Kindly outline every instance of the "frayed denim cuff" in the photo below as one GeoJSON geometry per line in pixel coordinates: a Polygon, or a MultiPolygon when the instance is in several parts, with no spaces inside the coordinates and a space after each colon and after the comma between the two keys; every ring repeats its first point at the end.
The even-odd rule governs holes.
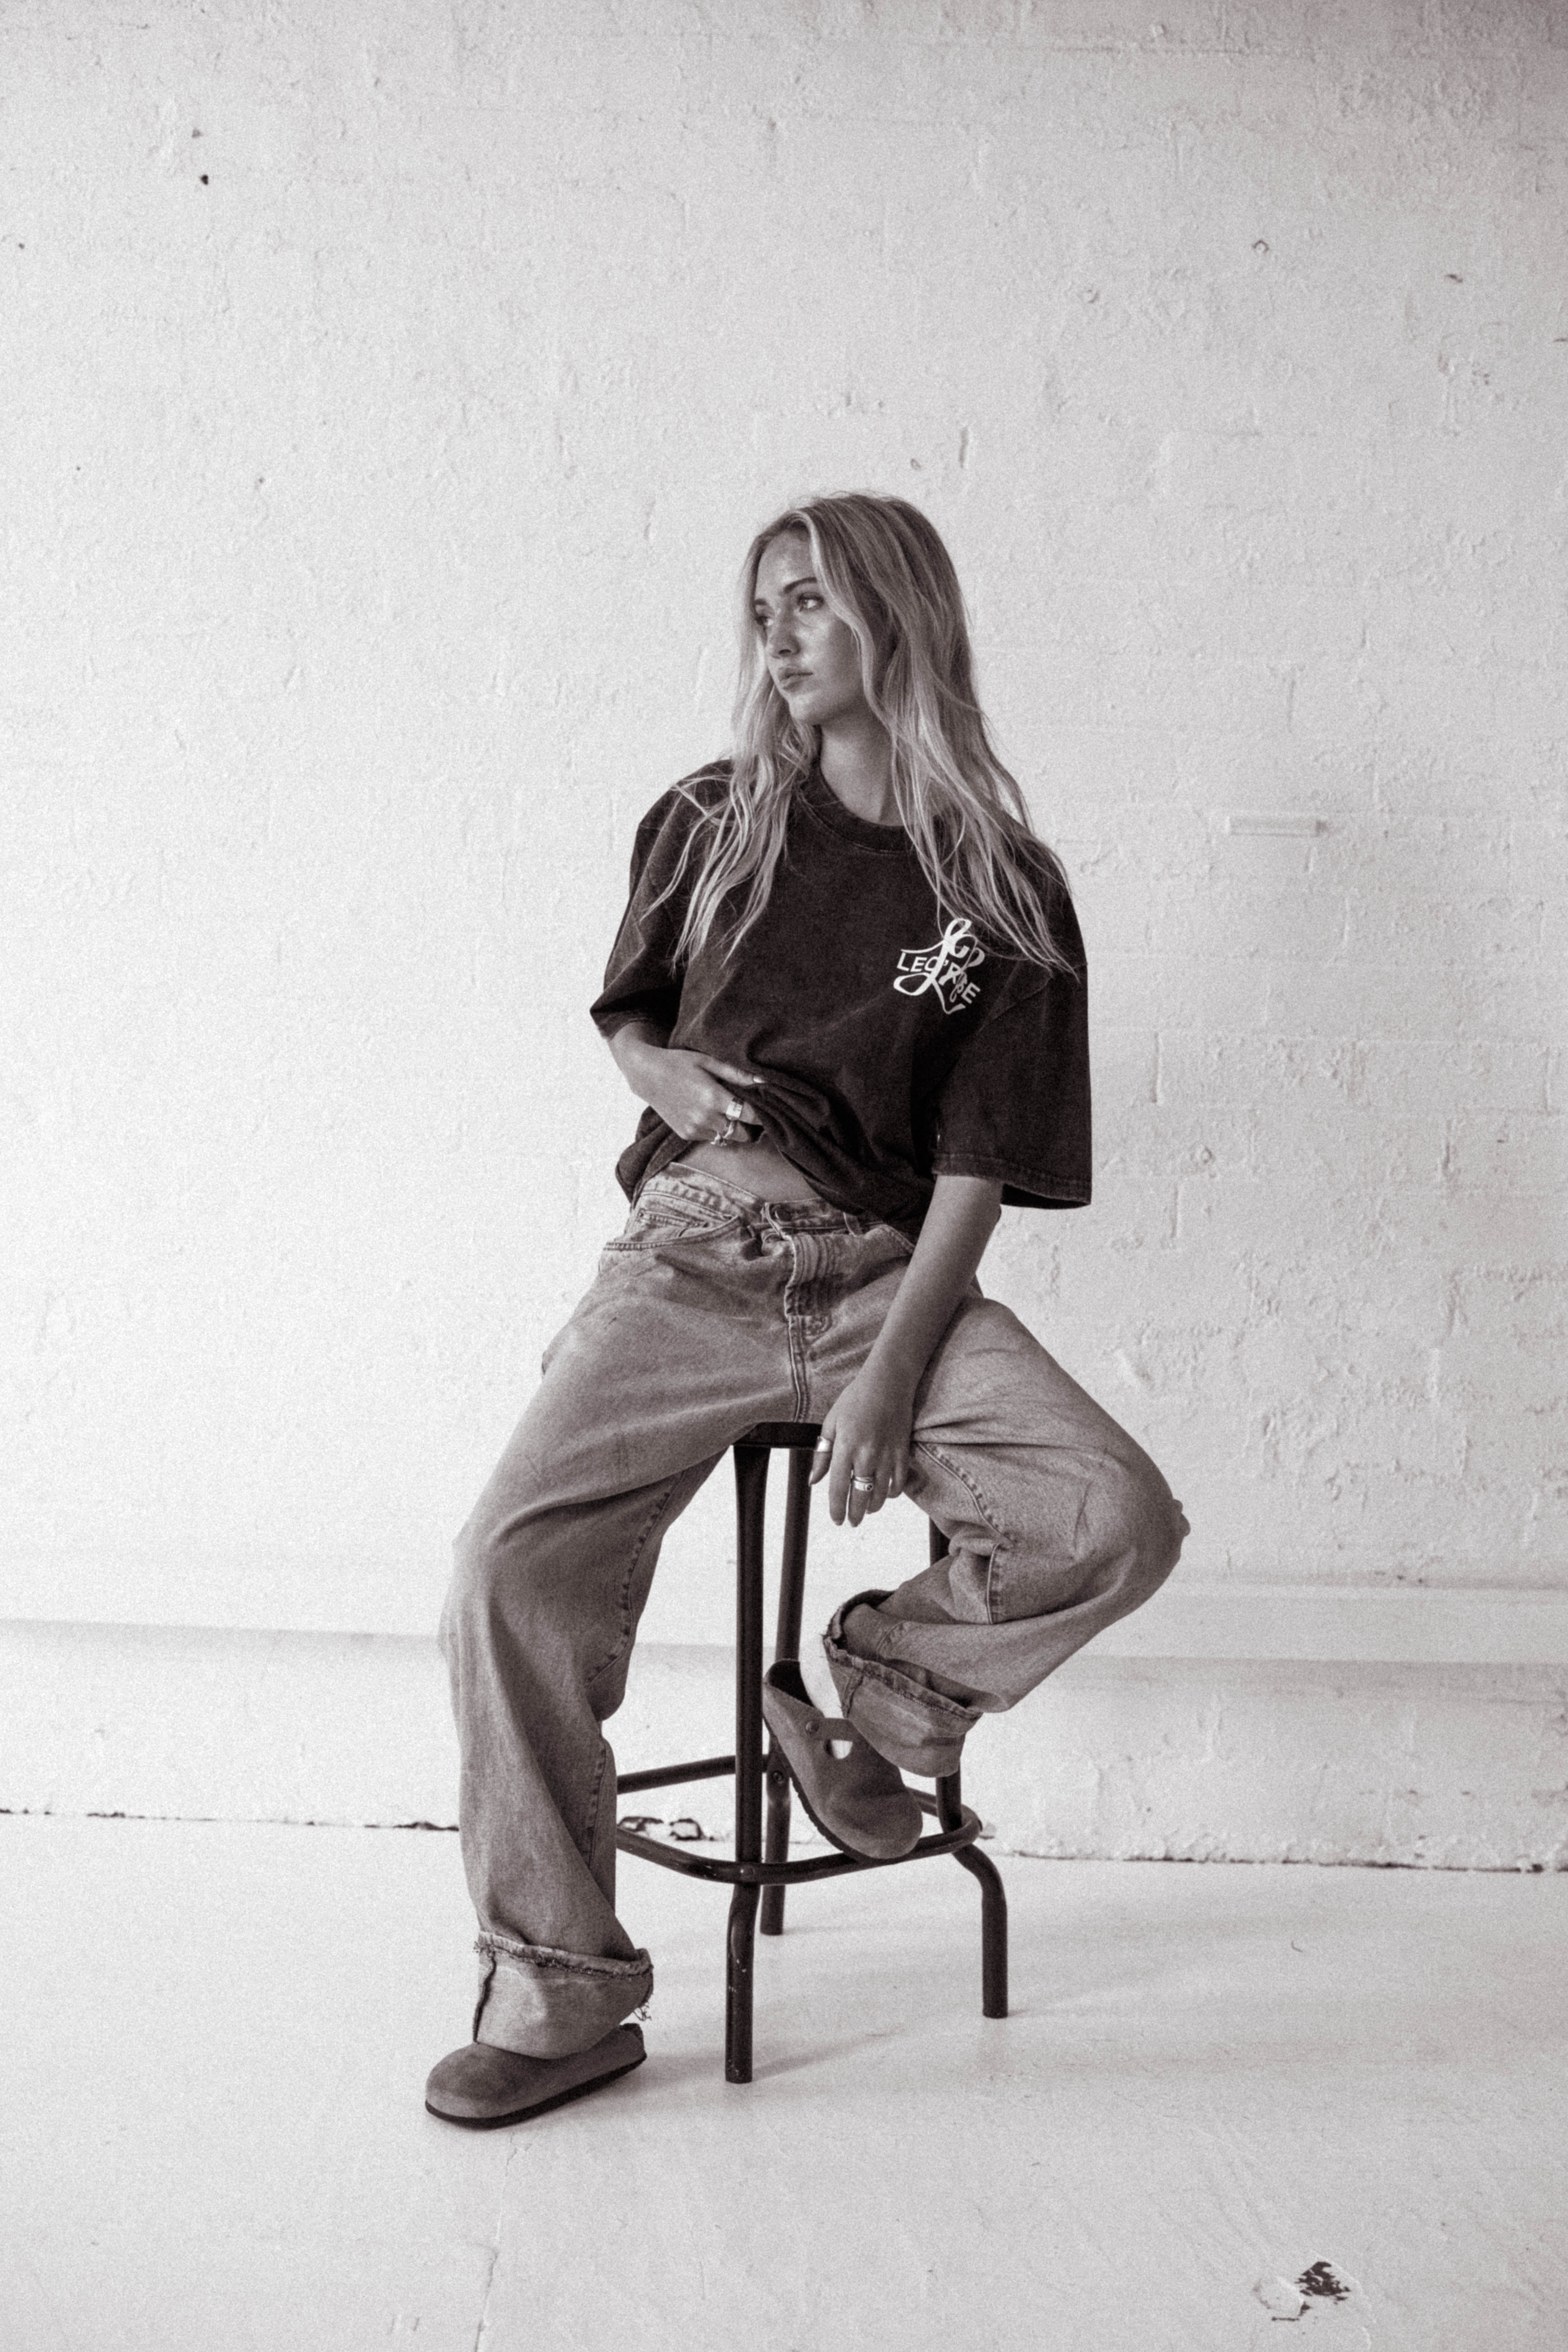
{"type": "Polygon", "coordinates": [[[652,1997],[653,1973],[648,1953],[639,1948],[630,1959],[592,1958],[525,1944],[494,1933],[481,1933],[474,1948],[479,1960],[479,1983],[473,2024],[473,2040],[545,2059],[574,2053],[591,2047],[652,1997]]]}
{"type": "Polygon", "coordinates": [[[980,1711],[950,1698],[882,1660],[861,1656],[844,1646],[843,1620],[861,1601],[874,1605],[885,1593],[858,1595],[837,1611],[821,1639],[844,1716],[872,1748],[900,1769],[922,1777],[940,1778],[959,1769],[963,1738],[980,1718],[980,1711]]]}

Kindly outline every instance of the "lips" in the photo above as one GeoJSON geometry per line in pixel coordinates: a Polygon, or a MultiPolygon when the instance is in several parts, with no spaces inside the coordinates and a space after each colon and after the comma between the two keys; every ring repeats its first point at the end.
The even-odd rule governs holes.
{"type": "Polygon", "coordinates": [[[779,674],[777,681],[781,688],[792,686],[805,681],[812,674],[806,669],[791,669],[779,674]]]}

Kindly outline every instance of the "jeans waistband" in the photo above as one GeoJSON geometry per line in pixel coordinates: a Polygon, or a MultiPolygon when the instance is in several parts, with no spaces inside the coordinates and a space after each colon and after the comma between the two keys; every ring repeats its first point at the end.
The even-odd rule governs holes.
{"type": "Polygon", "coordinates": [[[673,1195],[698,1203],[740,1214],[749,1224],[789,1232],[832,1232],[865,1234],[884,1221],[870,1213],[845,1211],[823,1201],[771,1200],[748,1192],[739,1184],[707,1169],[689,1168],[674,1163],[648,1178],[641,1189],[638,1199],[673,1195]]]}

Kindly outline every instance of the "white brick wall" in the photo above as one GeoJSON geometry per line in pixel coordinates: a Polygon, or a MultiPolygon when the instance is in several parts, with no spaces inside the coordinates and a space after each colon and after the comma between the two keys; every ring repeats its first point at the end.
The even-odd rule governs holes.
{"type": "MultiPolygon", "coordinates": [[[[426,1631],[449,1544],[617,1210],[611,1167],[634,1110],[586,1023],[640,809],[725,738],[731,574],[754,522],[793,492],[859,484],[914,496],[946,530],[972,592],[987,703],[1077,885],[1093,965],[1100,1180],[1089,1213],[1007,1218],[990,1279],[1165,1464],[1194,1519],[1194,1579],[1564,1585],[1563,740],[1568,16],[1550,0],[863,5],[83,5],[6,16],[0,286],[9,423],[5,1057],[7,1471],[0,1541],[13,1616],[426,1631]]],[[[647,1634],[700,1641],[728,1498],[715,1490],[671,1543],[647,1634]]],[[[822,1593],[902,1557],[896,1525],[820,1551],[822,1593]]]]}

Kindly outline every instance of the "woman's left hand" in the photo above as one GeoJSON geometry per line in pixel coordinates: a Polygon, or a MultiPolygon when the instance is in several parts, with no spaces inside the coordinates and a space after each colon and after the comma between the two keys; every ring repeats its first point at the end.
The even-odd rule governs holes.
{"type": "Polygon", "coordinates": [[[867,1515],[878,1511],[887,1498],[902,1493],[908,1477],[913,1414],[913,1391],[901,1382],[868,1363],[842,1391],[823,1420],[822,1435],[832,1446],[820,1445],[812,1465],[812,1484],[828,1476],[828,1512],[835,1524],[858,1526],[867,1515]]]}

